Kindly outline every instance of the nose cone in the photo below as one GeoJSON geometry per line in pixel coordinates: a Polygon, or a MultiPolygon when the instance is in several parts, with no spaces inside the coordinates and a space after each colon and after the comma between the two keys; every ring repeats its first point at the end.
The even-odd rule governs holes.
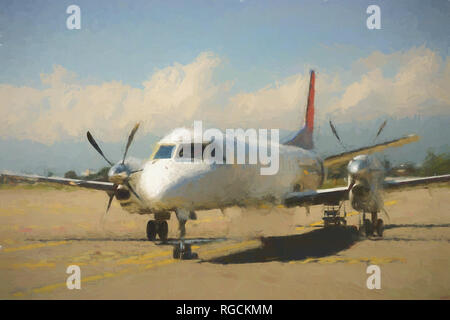
{"type": "Polygon", "coordinates": [[[108,177],[109,181],[115,183],[119,184],[123,183],[124,180],[128,178],[130,173],[128,167],[121,163],[119,163],[111,167],[108,173],[108,177]]]}
{"type": "Polygon", "coordinates": [[[143,196],[154,208],[161,209],[173,208],[192,203],[202,203],[206,198],[211,201],[212,193],[219,194],[220,192],[216,190],[220,185],[217,181],[218,179],[208,175],[213,171],[212,166],[204,163],[191,163],[171,161],[157,161],[155,162],[148,162],[142,173],[140,180],[140,192],[145,196],[143,196]]]}

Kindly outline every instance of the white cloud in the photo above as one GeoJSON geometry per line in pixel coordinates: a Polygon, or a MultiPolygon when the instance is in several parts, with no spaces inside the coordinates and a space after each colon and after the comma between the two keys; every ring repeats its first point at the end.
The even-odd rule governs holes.
{"type": "Polygon", "coordinates": [[[329,112],[341,119],[349,119],[363,120],[378,115],[386,114],[397,117],[416,115],[450,114],[450,58],[443,59],[435,52],[424,47],[410,49],[405,52],[398,52],[391,54],[384,54],[376,51],[368,57],[356,62],[366,66],[367,70],[360,78],[347,86],[339,100],[329,107],[329,112]],[[394,73],[393,77],[384,75],[394,73]]]}
{"type": "Polygon", "coordinates": [[[198,112],[223,91],[227,91],[229,87],[228,83],[216,85],[211,81],[214,70],[220,63],[220,59],[212,53],[202,53],[192,63],[185,65],[177,64],[157,71],[143,84],[143,88],[135,88],[115,81],[94,85],[82,85],[76,80],[76,75],[59,66],[55,66],[51,74],[41,76],[42,83],[48,87],[42,90],[25,87],[15,87],[4,84],[0,85],[0,136],[8,138],[30,139],[48,144],[66,138],[84,138],[85,131],[92,130],[104,141],[121,141],[136,121],[143,121],[142,131],[160,133],[164,130],[189,123],[193,117],[199,117],[198,112]]]}
{"type": "MultiPolygon", "coordinates": [[[[83,139],[86,131],[91,130],[103,141],[122,141],[136,121],[143,121],[140,133],[151,132],[161,135],[177,126],[191,126],[194,120],[204,120],[207,124],[221,128],[252,127],[279,128],[292,130],[298,128],[302,122],[302,115],[306,101],[309,76],[307,71],[294,75],[253,92],[230,93],[232,82],[216,83],[213,79],[214,72],[221,63],[221,59],[212,52],[201,53],[193,62],[185,65],[177,63],[157,71],[143,83],[143,88],[135,88],[117,81],[106,82],[95,85],[86,85],[77,79],[77,75],[57,65],[51,74],[40,75],[45,89],[40,89],[0,84],[0,136],[4,138],[28,139],[48,144],[65,139],[83,139]]],[[[317,117],[319,121],[331,117],[337,121],[362,120],[384,115],[407,116],[414,114],[448,114],[450,110],[450,58],[443,59],[436,52],[421,46],[408,51],[389,54],[377,52],[355,62],[353,70],[349,70],[347,77],[318,70],[316,89],[317,117]],[[341,78],[352,78],[353,82],[343,85],[341,78]]]]}

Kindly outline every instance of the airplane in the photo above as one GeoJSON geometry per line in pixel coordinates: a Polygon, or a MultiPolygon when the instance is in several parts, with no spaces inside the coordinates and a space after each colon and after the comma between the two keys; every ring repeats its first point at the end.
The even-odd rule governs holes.
{"type": "MultiPolygon", "coordinates": [[[[383,168],[378,160],[370,155],[392,147],[397,147],[419,140],[416,134],[362,148],[345,152],[322,159],[314,149],[313,133],[314,129],[314,120],[315,72],[311,70],[304,126],[285,142],[276,144],[279,149],[279,169],[275,175],[260,175],[261,164],[237,164],[235,160],[232,164],[203,161],[202,155],[192,151],[187,160],[183,152],[199,148],[203,150],[210,145],[214,145],[214,150],[223,152],[225,147],[211,139],[201,140],[200,145],[195,146],[194,131],[186,128],[177,128],[157,143],[151,156],[146,162],[140,165],[127,159],[127,154],[140,124],[135,125],[129,136],[122,159],[115,164],[107,158],[90,132],[86,132],[88,141],[110,166],[107,182],[27,175],[3,174],[3,176],[18,179],[29,179],[40,182],[51,182],[106,191],[109,197],[105,215],[108,211],[115,197],[123,209],[131,213],[154,215],[152,219],[148,221],[146,231],[148,240],[155,241],[157,237],[164,243],[168,238],[168,223],[171,213],[175,213],[179,224],[180,245],[174,249],[174,258],[190,257],[190,247],[184,244],[186,232],[186,222],[191,219],[196,219],[196,211],[210,209],[224,209],[231,206],[250,207],[282,205],[286,207],[301,206],[308,208],[312,205],[336,206],[349,199],[352,207],[363,214],[366,234],[371,236],[375,230],[380,237],[383,232],[383,220],[378,218],[378,213],[383,211],[382,191],[388,189],[449,181],[450,174],[446,175],[420,178],[385,180],[383,168]],[[343,187],[319,189],[326,177],[327,167],[347,163],[348,185],[343,187]],[[366,213],[371,215],[371,219],[365,219],[366,213]],[[188,144],[184,141],[194,141],[188,144]]],[[[247,152],[252,147],[252,142],[244,140],[247,152]]],[[[326,214],[330,212],[336,214],[336,210],[325,211],[324,221],[328,222],[326,214]]],[[[334,222],[338,224],[346,219],[338,217],[334,222]]],[[[267,148],[274,146],[275,142],[271,141],[267,148]]],[[[227,144],[237,142],[226,140],[227,144]]]]}

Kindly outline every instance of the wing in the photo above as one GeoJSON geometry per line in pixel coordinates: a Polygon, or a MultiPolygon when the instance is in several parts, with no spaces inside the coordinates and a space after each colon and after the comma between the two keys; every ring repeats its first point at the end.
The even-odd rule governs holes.
{"type": "Polygon", "coordinates": [[[393,179],[385,180],[384,185],[384,190],[396,189],[400,188],[418,186],[425,185],[433,183],[439,183],[446,182],[450,181],[450,174],[445,175],[433,176],[427,177],[413,178],[393,179]]]}
{"type": "MultiPolygon", "coordinates": [[[[284,200],[285,207],[303,206],[323,204],[327,205],[335,205],[344,200],[348,200],[349,191],[348,187],[337,187],[339,188],[322,189],[299,192],[294,192],[287,194],[284,200]]],[[[445,175],[415,178],[391,179],[384,182],[383,188],[387,191],[394,189],[426,185],[434,183],[450,182],[450,174],[445,175]]]]}
{"type": "Polygon", "coordinates": [[[324,159],[324,166],[328,167],[341,164],[349,161],[358,155],[363,154],[370,154],[382,151],[388,148],[397,147],[414,142],[419,140],[419,136],[415,135],[410,135],[405,137],[378,144],[375,145],[354,150],[331,156],[324,159]]]}
{"type": "Polygon", "coordinates": [[[40,182],[48,182],[80,187],[105,191],[113,191],[113,183],[109,182],[93,181],[80,180],[76,179],[71,179],[56,177],[45,177],[33,175],[27,175],[7,174],[1,173],[0,176],[3,177],[10,178],[16,180],[24,180],[40,182]]]}
{"type": "Polygon", "coordinates": [[[339,204],[340,201],[348,199],[348,187],[337,187],[339,188],[334,188],[313,190],[301,192],[294,192],[287,194],[284,200],[284,204],[286,207],[303,206],[322,204],[339,204]]]}

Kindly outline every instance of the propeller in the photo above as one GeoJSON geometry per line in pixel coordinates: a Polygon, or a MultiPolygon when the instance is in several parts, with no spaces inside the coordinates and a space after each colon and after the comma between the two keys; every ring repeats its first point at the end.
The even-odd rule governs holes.
{"type": "Polygon", "coordinates": [[[90,143],[99,154],[112,166],[113,166],[113,163],[109,160],[106,157],[89,131],[87,133],[87,138],[90,143]]]}
{"type": "Polygon", "coordinates": [[[128,140],[123,157],[122,162],[122,164],[124,164],[128,150],[134,138],[135,134],[138,129],[140,125],[140,123],[137,123],[132,130],[128,138],[128,140]]]}
{"type": "Polygon", "coordinates": [[[387,123],[387,120],[385,120],[381,125],[373,141],[375,141],[381,133],[385,127],[387,123]]]}
{"type": "MultiPolygon", "coordinates": [[[[334,135],[337,139],[342,147],[345,149],[345,147],[342,142],[338,134],[336,129],[331,120],[330,119],[329,124],[331,129],[334,135]]],[[[381,133],[384,129],[387,123],[387,120],[385,120],[381,125],[378,130],[376,135],[373,140],[373,142],[379,137],[381,133]]],[[[390,219],[389,215],[388,213],[384,207],[382,207],[381,210],[384,214],[389,221],[390,219]]],[[[355,181],[351,181],[351,182],[349,185],[347,190],[350,191],[353,187],[355,185],[355,181]]]]}
{"type": "Polygon", "coordinates": [[[104,223],[106,219],[106,216],[111,206],[113,198],[114,198],[115,192],[118,186],[119,185],[115,184],[113,186],[113,191],[110,193],[108,193],[109,198],[107,206],[107,209],[103,212],[100,223],[103,228],[104,223]]]}
{"type": "Polygon", "coordinates": [[[140,123],[137,123],[133,128],[128,138],[123,157],[121,162],[114,165],[105,155],[90,132],[87,132],[87,138],[89,142],[93,147],[106,161],[111,167],[108,173],[108,177],[110,181],[114,183],[113,186],[113,192],[109,193],[109,197],[107,207],[102,217],[102,222],[103,222],[111,206],[116,191],[119,187],[119,185],[125,185],[140,201],[141,199],[140,197],[130,184],[129,181],[130,175],[143,170],[142,169],[138,170],[130,171],[128,167],[125,163],[126,157],[130,146],[138,129],[139,129],[140,123]]]}
{"type": "Polygon", "coordinates": [[[337,139],[344,150],[347,151],[340,138],[338,134],[336,129],[331,120],[330,119],[329,124],[331,129],[334,135],[337,139]]]}
{"type": "MultiPolygon", "coordinates": [[[[329,124],[333,134],[337,139],[340,144],[345,151],[347,151],[346,148],[337,132],[336,128],[332,122],[330,119],[329,124]]],[[[378,130],[376,135],[373,140],[374,143],[377,138],[378,138],[384,129],[387,123],[387,120],[385,120],[381,125],[378,130]]]]}

